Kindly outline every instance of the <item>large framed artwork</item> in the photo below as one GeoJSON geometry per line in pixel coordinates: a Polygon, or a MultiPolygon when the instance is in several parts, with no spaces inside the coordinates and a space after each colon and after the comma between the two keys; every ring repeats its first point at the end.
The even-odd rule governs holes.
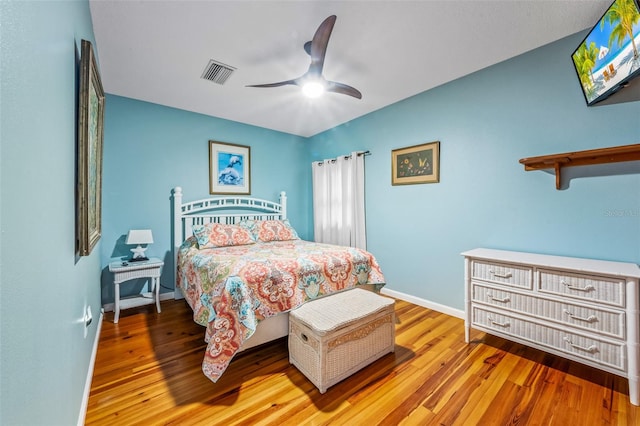
{"type": "Polygon", "coordinates": [[[76,220],[76,233],[77,251],[80,256],[88,256],[101,237],[101,201],[103,134],[103,126],[105,97],[91,42],[82,39],[79,80],[80,80],[78,108],[78,136],[76,220]]]}
{"type": "Polygon", "coordinates": [[[392,150],[392,185],[435,183],[439,182],[439,150],[440,142],[436,141],[428,143],[392,150]]]}
{"type": "Polygon", "coordinates": [[[214,141],[209,141],[209,163],[210,175],[209,177],[211,194],[250,194],[251,183],[250,168],[250,147],[246,146],[214,141]]]}

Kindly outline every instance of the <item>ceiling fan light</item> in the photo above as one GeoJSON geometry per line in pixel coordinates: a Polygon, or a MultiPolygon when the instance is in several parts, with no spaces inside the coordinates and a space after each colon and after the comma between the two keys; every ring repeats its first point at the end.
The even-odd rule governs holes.
{"type": "Polygon", "coordinates": [[[310,98],[317,98],[323,95],[325,91],[325,85],[320,82],[314,81],[305,83],[302,87],[302,91],[304,95],[310,98]]]}

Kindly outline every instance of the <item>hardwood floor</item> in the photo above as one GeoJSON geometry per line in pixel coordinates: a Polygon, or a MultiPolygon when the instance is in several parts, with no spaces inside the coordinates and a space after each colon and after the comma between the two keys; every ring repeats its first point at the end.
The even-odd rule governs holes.
{"type": "Polygon", "coordinates": [[[321,394],[288,360],[286,339],[237,355],[218,383],[213,383],[202,374],[201,366],[205,345],[203,341],[204,328],[192,322],[191,311],[184,301],[164,301],[161,314],[156,314],[152,306],[122,310],[119,325],[112,322],[113,313],[107,313],[103,322],[86,419],[87,425],[321,425],[563,425],[640,425],[640,408],[630,405],[626,379],[606,373],[476,331],[472,332],[472,344],[465,344],[463,320],[397,300],[396,350],[321,394]]]}

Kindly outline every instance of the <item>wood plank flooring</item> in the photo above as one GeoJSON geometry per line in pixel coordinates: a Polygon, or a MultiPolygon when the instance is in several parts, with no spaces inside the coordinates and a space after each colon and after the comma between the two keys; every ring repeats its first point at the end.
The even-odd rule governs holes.
{"type": "Polygon", "coordinates": [[[626,379],[476,331],[472,331],[472,343],[465,345],[463,320],[397,300],[396,350],[321,394],[297,369],[289,364],[286,340],[282,339],[238,355],[218,382],[214,384],[202,374],[201,364],[205,348],[203,328],[193,322],[190,309],[184,301],[162,301],[162,314],[156,314],[153,306],[122,310],[119,324],[112,324],[113,313],[107,313],[103,322],[86,419],[86,425],[452,425],[640,425],[640,408],[630,405],[626,379]]]}

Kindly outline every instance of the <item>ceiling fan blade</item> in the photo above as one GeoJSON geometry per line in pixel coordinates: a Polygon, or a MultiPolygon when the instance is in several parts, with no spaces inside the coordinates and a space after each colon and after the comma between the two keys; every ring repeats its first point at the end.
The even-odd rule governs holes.
{"type": "Polygon", "coordinates": [[[358,99],[362,99],[362,95],[361,92],[354,88],[345,84],[329,81],[328,81],[326,85],[326,92],[332,92],[351,96],[358,99]]]}
{"type": "Polygon", "coordinates": [[[280,82],[264,84],[250,85],[246,85],[245,87],[269,88],[274,87],[278,87],[286,85],[298,85],[297,79],[293,80],[289,80],[280,82]]]}
{"type": "MultiPolygon", "coordinates": [[[[311,62],[308,73],[313,74],[318,76],[322,74],[324,60],[329,39],[336,20],[336,15],[331,15],[323,21],[315,33],[310,45],[308,53],[310,54],[311,62]]],[[[305,51],[307,49],[308,42],[305,46],[305,51]]]]}

